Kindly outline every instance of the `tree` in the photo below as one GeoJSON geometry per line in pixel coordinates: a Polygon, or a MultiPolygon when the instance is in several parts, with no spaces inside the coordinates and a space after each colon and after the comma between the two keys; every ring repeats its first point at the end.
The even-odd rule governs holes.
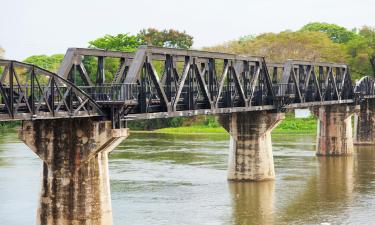
{"type": "Polygon", "coordinates": [[[128,52],[133,52],[142,44],[142,40],[136,35],[131,35],[127,33],[123,34],[111,35],[106,35],[103,37],[101,37],[89,42],[89,47],[92,48],[97,48],[109,50],[114,50],[128,52]]]}
{"type": "Polygon", "coordinates": [[[5,51],[4,49],[0,47],[0,59],[2,59],[4,57],[5,51]]]}
{"type": "Polygon", "coordinates": [[[285,31],[280,33],[267,33],[259,35],[254,38],[242,39],[225,43],[217,46],[206,48],[206,50],[226,52],[247,55],[254,55],[265,56],[267,60],[277,62],[283,62],[288,59],[292,59],[316,61],[346,62],[348,57],[344,47],[340,44],[334,43],[330,40],[326,34],[319,32],[312,32],[308,31],[302,32],[297,32],[285,31]]]}
{"type": "Polygon", "coordinates": [[[144,29],[139,32],[137,36],[142,40],[144,44],[157,46],[164,47],[176,48],[189,49],[193,44],[193,37],[187,34],[185,31],[181,32],[178,31],[173,29],[168,29],[170,30],[165,29],[161,31],[158,30],[153,28],[147,28],[149,29],[144,29]]]}
{"type": "Polygon", "coordinates": [[[351,70],[357,73],[362,76],[369,75],[375,76],[375,28],[371,27],[363,26],[359,31],[357,37],[348,42],[346,46],[351,57],[349,61],[351,70]]]}
{"type": "Polygon", "coordinates": [[[343,27],[335,24],[323,23],[315,22],[313,23],[309,23],[302,27],[300,31],[310,31],[321,32],[326,33],[331,40],[336,43],[346,43],[356,37],[356,33],[352,31],[350,31],[343,27]]]}
{"type": "Polygon", "coordinates": [[[37,55],[31,56],[25,59],[24,62],[36,65],[40,67],[53,72],[57,72],[57,71],[59,68],[61,61],[63,60],[64,56],[63,54],[55,54],[50,56],[44,55],[37,55]]]}

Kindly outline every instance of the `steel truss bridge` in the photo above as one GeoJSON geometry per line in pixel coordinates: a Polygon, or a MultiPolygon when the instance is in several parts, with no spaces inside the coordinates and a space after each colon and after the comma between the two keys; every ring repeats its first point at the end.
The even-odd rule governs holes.
{"type": "Polygon", "coordinates": [[[131,119],[145,119],[252,111],[266,110],[285,111],[289,109],[334,104],[356,104],[368,98],[375,98],[374,78],[366,77],[355,83],[351,78],[349,68],[346,64],[289,60],[282,64],[266,63],[264,57],[252,57],[212,52],[141,46],[135,53],[78,48],[69,48],[56,74],[34,65],[11,60],[0,60],[0,121],[85,117],[99,117],[105,120],[112,120],[114,128],[124,127],[124,121],[131,119]]]}

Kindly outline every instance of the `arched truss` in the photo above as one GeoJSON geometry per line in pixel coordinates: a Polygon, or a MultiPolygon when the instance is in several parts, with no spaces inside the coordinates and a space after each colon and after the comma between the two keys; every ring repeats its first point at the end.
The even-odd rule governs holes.
{"type": "Polygon", "coordinates": [[[0,120],[24,120],[39,119],[93,116],[103,115],[98,104],[94,101],[83,91],[71,82],[61,77],[56,74],[43,69],[34,65],[10,60],[0,60],[0,120]]]}
{"type": "Polygon", "coordinates": [[[375,97],[375,80],[374,78],[369,76],[366,76],[362,78],[356,83],[355,90],[354,90],[356,94],[360,95],[362,97],[366,96],[367,98],[371,97],[375,97]]]}

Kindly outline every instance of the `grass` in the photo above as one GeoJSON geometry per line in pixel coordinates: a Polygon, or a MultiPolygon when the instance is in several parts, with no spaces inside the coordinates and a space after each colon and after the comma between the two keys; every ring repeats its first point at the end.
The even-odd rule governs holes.
{"type": "Polygon", "coordinates": [[[166,128],[162,128],[154,131],[152,132],[161,133],[227,133],[224,128],[220,127],[210,127],[202,125],[194,125],[190,126],[174,127],[166,128]]]}
{"type": "MultiPolygon", "coordinates": [[[[273,133],[316,133],[316,120],[314,117],[306,118],[296,118],[292,115],[287,115],[285,119],[273,130],[273,133]]],[[[221,126],[213,127],[202,125],[192,125],[190,126],[174,127],[157,129],[157,130],[151,132],[160,133],[219,133],[217,134],[227,133],[224,128],[220,127],[221,126]]]]}
{"type": "Polygon", "coordinates": [[[8,121],[4,122],[0,122],[0,131],[4,132],[10,129],[13,129],[21,125],[21,121],[8,121]]]}

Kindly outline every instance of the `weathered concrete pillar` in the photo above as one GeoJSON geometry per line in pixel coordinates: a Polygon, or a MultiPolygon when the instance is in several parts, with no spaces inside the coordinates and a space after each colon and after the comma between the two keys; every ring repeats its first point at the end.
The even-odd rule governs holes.
{"type": "Polygon", "coordinates": [[[112,150],[127,137],[128,133],[127,129],[112,129],[111,122],[97,122],[87,118],[79,119],[66,119],[40,120],[23,122],[22,128],[19,133],[20,139],[27,145],[43,160],[42,184],[41,191],[40,204],[37,213],[37,225],[112,225],[112,214],[108,165],[108,153],[112,150]]]}
{"type": "Polygon", "coordinates": [[[359,145],[375,145],[375,100],[373,99],[368,99],[366,100],[360,104],[360,108],[359,112],[355,114],[354,130],[354,144],[359,145]]]}
{"type": "Polygon", "coordinates": [[[272,150],[271,133],[272,129],[276,127],[282,120],[285,116],[281,113],[275,113],[263,111],[259,112],[234,113],[227,115],[223,115],[219,116],[219,121],[230,134],[230,143],[228,171],[228,180],[237,181],[257,181],[261,180],[274,179],[275,176],[272,150]]]}
{"type": "Polygon", "coordinates": [[[351,117],[354,113],[356,109],[356,106],[346,105],[331,105],[329,106],[322,106],[314,110],[315,115],[318,117],[317,136],[317,143],[316,154],[319,156],[330,156],[351,155],[353,152],[353,137],[352,130],[351,117]]]}

